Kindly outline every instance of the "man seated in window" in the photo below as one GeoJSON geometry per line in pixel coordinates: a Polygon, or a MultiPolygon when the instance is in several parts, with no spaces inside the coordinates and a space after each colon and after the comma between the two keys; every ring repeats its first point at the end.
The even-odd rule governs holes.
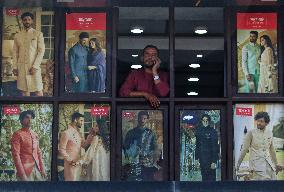
{"type": "Polygon", "coordinates": [[[141,58],[141,62],[143,63],[143,69],[131,71],[127,78],[120,89],[119,94],[122,97],[143,97],[149,102],[152,107],[159,108],[160,102],[157,97],[164,97],[168,95],[169,91],[168,74],[159,70],[161,61],[159,57],[159,51],[157,47],[153,45],[147,45],[143,50],[143,54],[141,58]]]}

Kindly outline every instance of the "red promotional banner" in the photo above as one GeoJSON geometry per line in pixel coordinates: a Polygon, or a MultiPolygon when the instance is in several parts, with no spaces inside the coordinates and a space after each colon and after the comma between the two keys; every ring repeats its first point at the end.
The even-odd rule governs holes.
{"type": "Polygon", "coordinates": [[[109,112],[109,107],[93,107],[91,110],[91,114],[94,116],[108,116],[109,112]]]}
{"type": "Polygon", "coordinates": [[[4,115],[16,115],[20,114],[20,108],[16,106],[5,106],[4,105],[3,110],[4,115]]]}
{"type": "Polygon", "coordinates": [[[131,118],[134,117],[134,112],[124,112],[122,116],[127,118],[131,118]]]}
{"type": "Polygon", "coordinates": [[[6,8],[6,15],[9,16],[18,16],[20,14],[20,10],[16,8],[6,8]]]}
{"type": "Polygon", "coordinates": [[[66,14],[66,30],[106,30],[106,13],[69,13],[71,14],[66,14]]]}
{"type": "Polygon", "coordinates": [[[277,28],[277,14],[275,13],[237,13],[237,29],[249,30],[252,29],[257,29],[276,30],[277,28]]]}
{"type": "Polygon", "coordinates": [[[236,115],[241,116],[252,116],[252,108],[246,108],[240,107],[236,107],[236,115]]]}

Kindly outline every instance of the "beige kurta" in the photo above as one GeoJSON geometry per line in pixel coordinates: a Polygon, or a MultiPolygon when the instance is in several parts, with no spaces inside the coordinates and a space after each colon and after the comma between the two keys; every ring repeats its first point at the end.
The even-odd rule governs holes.
{"type": "Polygon", "coordinates": [[[276,93],[278,92],[277,71],[274,66],[274,56],[273,51],[270,47],[266,47],[262,54],[261,55],[260,68],[260,72],[258,89],[257,93],[276,93]]]}
{"type": "Polygon", "coordinates": [[[43,59],[44,54],[45,50],[44,40],[42,32],[37,31],[32,28],[27,31],[25,30],[21,31],[15,35],[14,41],[13,54],[13,68],[18,69],[17,86],[19,90],[30,92],[41,91],[43,88],[43,86],[41,74],[41,70],[40,66],[43,59]],[[33,76],[29,74],[29,70],[32,66],[33,67],[38,70],[36,72],[33,76]]]}
{"type": "Polygon", "coordinates": [[[276,178],[276,167],[277,163],[276,154],[273,144],[273,137],[272,132],[267,130],[254,129],[250,131],[249,131],[246,136],[241,150],[240,156],[237,163],[237,167],[239,167],[243,160],[247,152],[249,151],[249,167],[253,174],[251,179],[254,180],[275,180],[276,178]]]}

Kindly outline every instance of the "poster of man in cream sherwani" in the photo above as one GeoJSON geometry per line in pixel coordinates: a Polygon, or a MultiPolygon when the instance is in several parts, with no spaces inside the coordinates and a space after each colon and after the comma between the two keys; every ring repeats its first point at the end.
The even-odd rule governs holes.
{"type": "Polygon", "coordinates": [[[41,72],[41,68],[40,66],[44,56],[45,48],[43,33],[32,28],[34,17],[33,13],[26,12],[21,15],[21,19],[24,27],[23,30],[16,34],[14,39],[13,56],[13,72],[16,77],[17,75],[17,87],[21,92],[23,96],[30,96],[30,92],[34,92],[36,96],[43,96],[43,86],[41,72]]]}

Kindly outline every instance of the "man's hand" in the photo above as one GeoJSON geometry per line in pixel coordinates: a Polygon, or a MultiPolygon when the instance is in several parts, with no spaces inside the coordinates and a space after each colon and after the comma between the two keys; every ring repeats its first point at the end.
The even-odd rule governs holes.
{"type": "Polygon", "coordinates": [[[13,69],[13,74],[16,76],[18,76],[18,69],[13,69]]]}
{"type": "Polygon", "coordinates": [[[98,68],[95,66],[88,66],[88,70],[92,70],[98,68]]]}
{"type": "Polygon", "coordinates": [[[252,81],[253,79],[253,78],[252,74],[248,74],[247,76],[246,74],[246,77],[248,81],[252,81]]]}
{"type": "Polygon", "coordinates": [[[278,172],[282,171],[284,168],[284,166],[278,165],[276,165],[276,174],[278,174],[278,172]]]}
{"type": "Polygon", "coordinates": [[[216,163],[211,163],[211,167],[209,168],[213,169],[216,169],[217,167],[216,163]]]}
{"type": "Polygon", "coordinates": [[[158,70],[160,67],[161,60],[157,57],[154,57],[153,60],[154,65],[153,65],[152,69],[152,73],[155,75],[158,75],[158,70]]]}
{"type": "Polygon", "coordinates": [[[79,81],[79,79],[76,75],[74,78],[75,83],[78,83],[79,81]]]}
{"type": "Polygon", "coordinates": [[[43,173],[41,173],[42,178],[45,180],[46,179],[46,175],[43,171],[43,173]]]}
{"type": "Polygon", "coordinates": [[[38,70],[33,67],[32,66],[29,70],[29,74],[32,75],[34,75],[36,72],[38,70]]]}
{"type": "Polygon", "coordinates": [[[160,106],[160,102],[156,96],[152,94],[148,93],[145,93],[144,96],[147,101],[149,101],[150,105],[154,108],[156,109],[160,106]]]}

